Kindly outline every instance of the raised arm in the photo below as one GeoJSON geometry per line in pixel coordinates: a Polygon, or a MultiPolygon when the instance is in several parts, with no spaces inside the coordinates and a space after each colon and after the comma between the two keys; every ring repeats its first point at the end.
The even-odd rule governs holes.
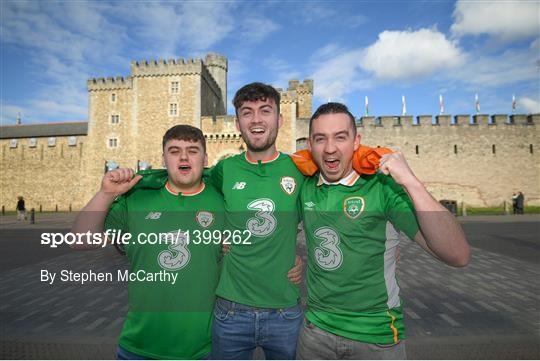
{"type": "Polygon", "coordinates": [[[380,170],[391,177],[406,190],[415,208],[420,230],[413,239],[430,253],[449,265],[457,267],[462,267],[468,264],[470,257],[470,248],[462,228],[452,214],[438,202],[432,196],[414,174],[406,162],[404,155],[400,152],[383,155],[380,161],[380,170]]]}
{"type": "MultiPolygon", "coordinates": [[[[133,170],[125,168],[107,172],[103,177],[100,189],[88,203],[79,213],[76,218],[71,229],[71,233],[102,233],[104,229],[104,222],[109,209],[116,197],[125,193],[131,189],[143,176],[138,175],[134,176],[133,170]]],[[[102,245],[94,244],[75,244],[69,246],[74,249],[93,249],[102,247],[102,245]]]]}

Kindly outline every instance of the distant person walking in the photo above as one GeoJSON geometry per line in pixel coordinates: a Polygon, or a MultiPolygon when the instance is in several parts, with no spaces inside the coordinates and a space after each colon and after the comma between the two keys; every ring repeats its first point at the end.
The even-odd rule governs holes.
{"type": "Polygon", "coordinates": [[[17,220],[19,221],[26,220],[26,215],[25,202],[23,197],[22,196],[18,196],[18,200],[16,208],[17,212],[17,220]]]}
{"type": "Polygon", "coordinates": [[[512,197],[512,204],[513,210],[513,214],[517,214],[517,204],[518,194],[516,193],[514,193],[512,197]]]}
{"type": "Polygon", "coordinates": [[[523,214],[524,212],[524,194],[520,191],[519,190],[517,197],[516,204],[517,210],[517,214],[523,214]]]}

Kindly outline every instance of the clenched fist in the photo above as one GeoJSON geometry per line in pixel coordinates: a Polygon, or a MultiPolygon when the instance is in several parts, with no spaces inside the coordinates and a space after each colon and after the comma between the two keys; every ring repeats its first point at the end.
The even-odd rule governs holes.
{"type": "Polygon", "coordinates": [[[141,175],[134,175],[134,170],[127,168],[122,168],[107,172],[104,176],[102,181],[101,188],[101,192],[116,196],[122,195],[131,189],[142,177],[141,175]]]}
{"type": "Polygon", "coordinates": [[[379,166],[379,170],[383,173],[390,176],[399,184],[406,187],[418,181],[418,180],[410,168],[402,152],[398,151],[393,153],[383,155],[380,160],[379,166]]]}

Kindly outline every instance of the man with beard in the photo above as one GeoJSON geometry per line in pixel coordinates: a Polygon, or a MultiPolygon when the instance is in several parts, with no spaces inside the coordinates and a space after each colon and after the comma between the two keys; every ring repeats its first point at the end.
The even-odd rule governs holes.
{"type": "Polygon", "coordinates": [[[220,161],[212,170],[210,181],[224,196],[228,227],[250,231],[250,245],[233,245],[228,255],[224,259],[222,273],[216,292],[218,297],[215,305],[212,337],[213,357],[219,359],[251,359],[255,348],[261,346],[267,359],[295,359],[297,337],[302,318],[302,310],[298,303],[299,299],[299,288],[287,278],[288,271],[295,263],[297,225],[300,219],[297,207],[298,197],[304,178],[288,156],[277,151],[275,141],[283,119],[280,113],[280,95],[273,87],[260,83],[251,83],[238,90],[233,101],[237,115],[236,126],[247,146],[247,151],[220,161]]]}
{"type": "Polygon", "coordinates": [[[380,172],[371,174],[358,174],[353,168],[353,156],[360,145],[360,137],[357,133],[354,118],[345,105],[338,103],[327,103],[318,108],[310,120],[308,145],[320,174],[306,180],[300,196],[308,251],[308,266],[307,275],[308,297],[305,321],[299,336],[298,355],[300,359],[405,359],[403,313],[396,276],[396,258],[400,231],[413,239],[431,255],[451,266],[461,267],[469,263],[470,249],[462,229],[453,216],[431,196],[411,170],[400,152],[384,154],[377,163],[380,172]]]}

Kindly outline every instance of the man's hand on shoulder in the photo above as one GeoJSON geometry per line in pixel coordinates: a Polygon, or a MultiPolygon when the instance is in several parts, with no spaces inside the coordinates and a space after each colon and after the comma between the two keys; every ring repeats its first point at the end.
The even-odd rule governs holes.
{"type": "Polygon", "coordinates": [[[129,191],[142,177],[141,175],[134,175],[134,170],[127,168],[122,168],[107,172],[104,176],[102,182],[100,192],[109,195],[107,196],[115,197],[123,194],[129,191]]]}

